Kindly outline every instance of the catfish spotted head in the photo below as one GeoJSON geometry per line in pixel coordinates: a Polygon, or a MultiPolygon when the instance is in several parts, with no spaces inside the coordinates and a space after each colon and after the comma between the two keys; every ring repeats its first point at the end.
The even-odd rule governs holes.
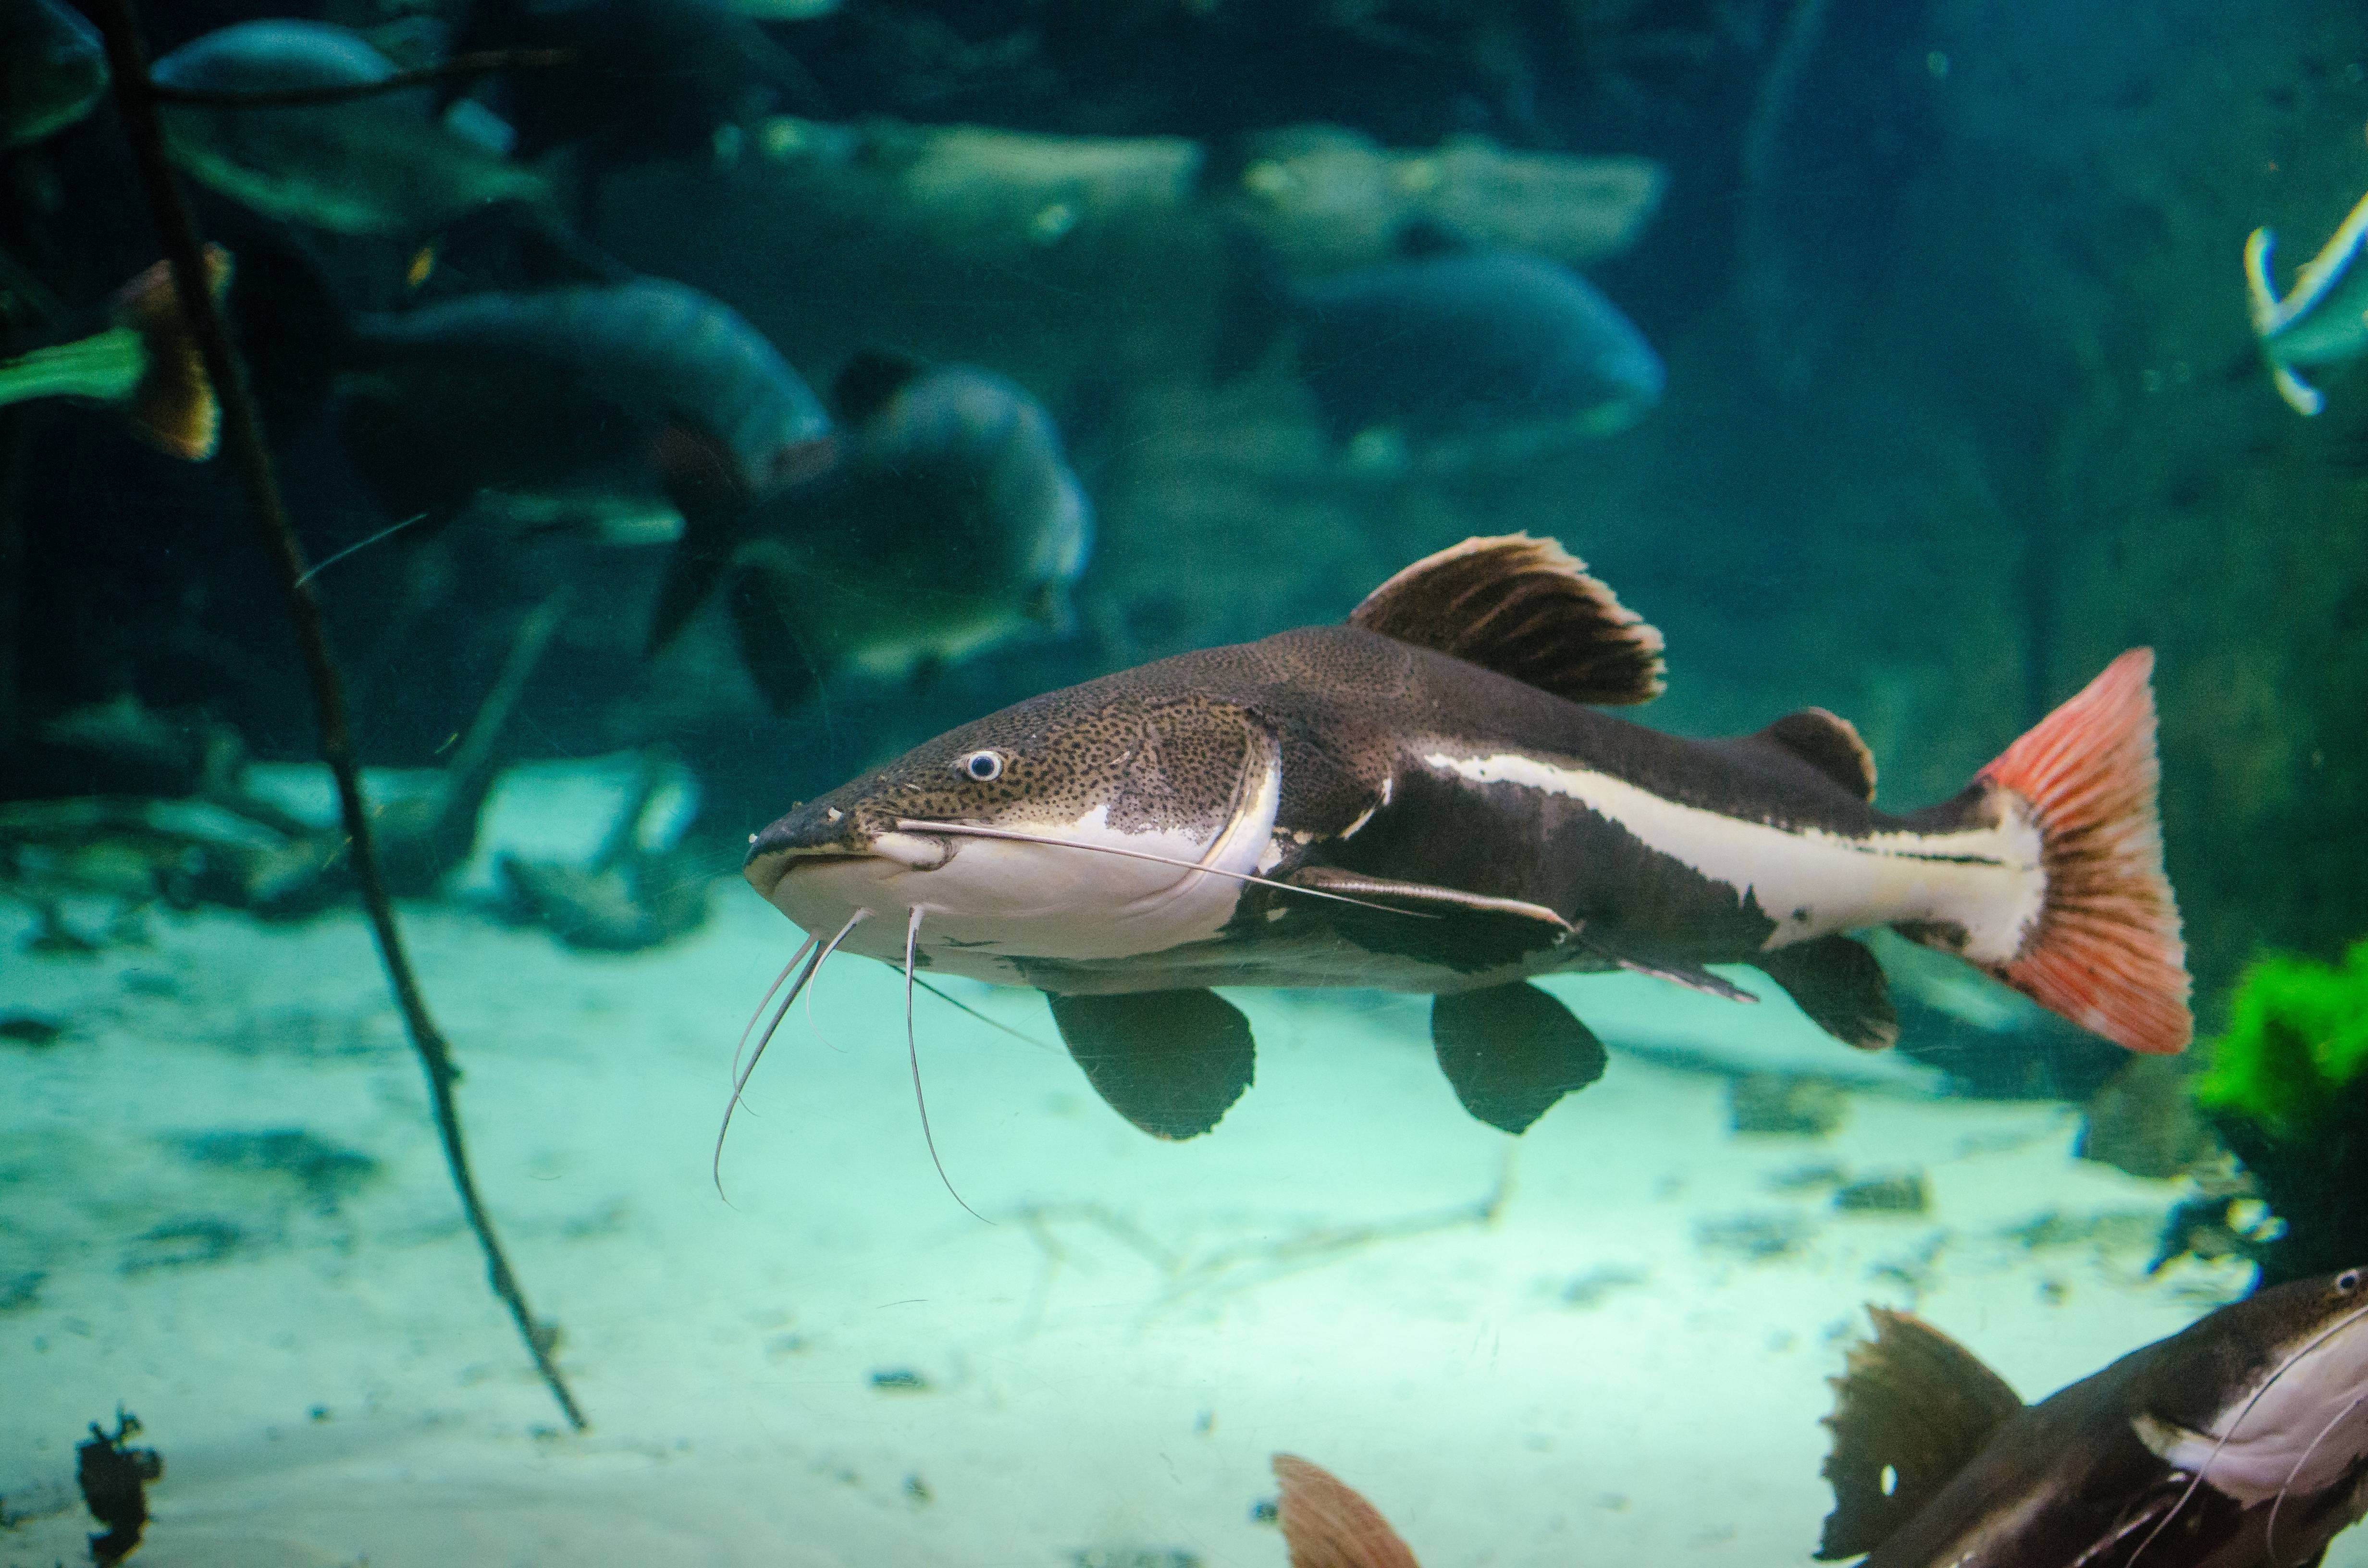
{"type": "Polygon", "coordinates": [[[752,886],[805,930],[829,933],[866,909],[871,913],[846,939],[848,949],[901,960],[908,922],[921,917],[920,947],[934,966],[1000,981],[1019,978],[1010,960],[1120,959],[1213,936],[1233,915],[1244,876],[1255,872],[1271,840],[1281,786],[1280,749],[1270,733],[1245,707],[1200,695],[1149,687],[1136,672],[1039,698],[954,730],[785,815],[754,838],[743,871],[752,886]]]}

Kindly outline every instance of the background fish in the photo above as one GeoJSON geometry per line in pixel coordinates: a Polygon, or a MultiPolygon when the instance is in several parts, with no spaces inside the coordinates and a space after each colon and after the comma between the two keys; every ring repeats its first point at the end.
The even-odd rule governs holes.
{"type": "Polygon", "coordinates": [[[731,551],[741,515],[755,502],[816,472],[832,459],[831,421],[817,398],[764,338],[721,301],[679,284],[647,278],[628,284],[468,295],[405,312],[358,316],[335,330],[341,429],[349,456],[393,516],[445,519],[481,501],[529,519],[611,518],[681,510],[684,534],[661,601],[695,604],[731,551]]]}
{"type": "Polygon", "coordinates": [[[2317,1562],[2328,1540],[2368,1512],[2368,1296],[2359,1269],[2274,1288],[2220,1310],[2027,1408],[1998,1375],[1938,1330],[1907,1314],[1872,1308],[1877,1335],[1853,1348],[1830,1418],[1834,1449],[1824,1468],[1837,1498],[1816,1554],[1821,1561],[1867,1555],[1867,1568],[2284,1568],[2317,1562]]]}
{"type": "Polygon", "coordinates": [[[0,0],[0,148],[13,148],[39,142],[85,117],[107,89],[110,76],[98,34],[79,14],[56,0],[0,0]]]}
{"type": "Polygon", "coordinates": [[[1212,1128],[1253,1078],[1249,1025],[1212,985],[1360,986],[1432,994],[1431,1033],[1442,1069],[1474,1116],[1516,1133],[1604,1067],[1601,1042],[1529,977],[1558,971],[1634,971],[1738,1000],[1752,999],[1705,965],[1756,964],[1828,1033],[1862,1049],[1891,1045],[1898,1029],[1879,964],[1847,931],[1884,925],[1987,971],[2066,1017],[2135,1051],[2177,1051],[2189,1041],[2188,979],[2156,820],[2150,653],[2133,651],[1991,763],[1952,801],[1903,816],[1874,810],[1872,756],[1845,721],[1811,708],[1734,740],[1699,742],[1660,734],[1596,710],[1658,694],[1661,639],[1556,545],[1518,537],[1468,540],[1407,568],[1370,595],[1348,623],[1178,656],[1041,697],[962,727],[781,817],[751,842],[744,874],[794,922],[861,954],[1044,991],[1070,1051],[1113,1108],[1156,1136],[1188,1137],[1212,1128]]]}
{"type": "Polygon", "coordinates": [[[611,160],[711,156],[719,129],[752,121],[779,107],[820,113],[820,94],[801,65],[748,15],[718,0],[474,0],[453,40],[454,52],[506,49],[560,49],[571,52],[569,63],[511,73],[506,79],[507,107],[528,156],[570,142],[591,142],[598,154],[611,160]]]}
{"type": "Polygon", "coordinates": [[[2301,379],[2294,369],[2340,362],[2368,353],[2368,268],[2359,265],[2363,247],[2368,247],[2368,197],[2362,198],[2320,252],[2297,272],[2292,290],[2281,300],[2270,277],[2274,237],[2266,227],[2251,232],[2244,250],[2250,320],[2280,394],[2298,413],[2315,416],[2324,406],[2324,395],[2301,379]]]}
{"type": "Polygon", "coordinates": [[[846,425],[835,465],[816,481],[780,494],[747,521],[752,538],[732,556],[731,610],[749,673],[777,710],[795,707],[836,669],[849,665],[879,677],[912,678],[1033,630],[1064,631],[1073,620],[1068,593],[1091,551],[1092,510],[1049,414],[1022,389],[998,374],[962,365],[927,369],[882,355],[860,356],[840,377],[834,397],[846,425]]]}
{"type": "MultiPolygon", "coordinates": [[[[97,332],[0,360],[0,405],[45,397],[65,397],[104,403],[121,413],[134,435],[161,450],[189,460],[203,460],[214,452],[221,412],[179,304],[168,266],[160,261],[120,290],[108,311],[110,324],[97,332]]],[[[218,246],[207,252],[212,289],[219,298],[231,279],[232,258],[218,246]]]]}
{"type": "Polygon", "coordinates": [[[1327,432],[1360,458],[1425,454],[1434,460],[1505,460],[1626,429],[1658,404],[1666,377],[1660,359],[1637,328],[1592,284],[1555,261],[1508,248],[1460,248],[1448,240],[1417,234],[1410,256],[1299,284],[1281,283],[1262,256],[1236,261],[1255,276],[1221,357],[1221,369],[1241,361],[1264,334],[1260,317],[1278,314],[1296,329],[1295,367],[1315,398],[1327,432]]]}
{"type": "MultiPolygon", "coordinates": [[[[488,205],[512,203],[548,213],[552,193],[544,176],[437,111],[432,89],[424,87],[327,105],[253,109],[165,103],[160,108],[173,157],[197,179],[268,217],[341,233],[415,235],[435,232],[488,205]]],[[[355,85],[382,80],[395,73],[393,63],[355,33],[329,24],[290,19],[245,22],[211,32],[156,61],[152,74],[165,86],[211,91],[258,92],[355,85]]]]}

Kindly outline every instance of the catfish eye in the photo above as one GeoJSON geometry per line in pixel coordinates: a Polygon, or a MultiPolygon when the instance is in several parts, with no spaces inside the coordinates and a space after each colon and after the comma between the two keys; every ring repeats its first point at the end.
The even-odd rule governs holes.
{"type": "Polygon", "coordinates": [[[2334,1289],[2338,1294],[2348,1295],[2359,1290],[2362,1278],[2362,1269],[2352,1268],[2339,1275],[2334,1281],[2334,1289]]]}
{"type": "Polygon", "coordinates": [[[969,779],[979,782],[990,782],[999,778],[1005,768],[1005,756],[994,749],[982,749],[965,755],[955,760],[954,767],[969,779]]]}

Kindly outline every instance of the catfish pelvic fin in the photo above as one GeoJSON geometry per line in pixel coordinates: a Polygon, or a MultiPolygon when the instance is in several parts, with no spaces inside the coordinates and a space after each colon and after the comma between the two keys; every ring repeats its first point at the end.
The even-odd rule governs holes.
{"type": "Polygon", "coordinates": [[[1827,1033],[1855,1048],[1871,1051],[1886,1050],[1898,1040],[1899,1023],[1880,963],[1867,947],[1846,936],[1833,935],[1766,951],[1752,961],[1780,985],[1810,1019],[1827,1033]]]}
{"type": "Polygon", "coordinates": [[[1664,640],[1555,541],[1519,534],[1470,539],[1413,563],[1377,587],[1350,613],[1349,624],[1408,643],[1446,653],[1571,700],[1594,705],[1630,705],[1651,700],[1665,689],[1664,640]]]}
{"type": "Polygon", "coordinates": [[[1971,1353],[1942,1333],[1911,1314],[1869,1306],[1876,1335],[1850,1348],[1843,1376],[1829,1380],[1836,1391],[1836,1409],[1822,1421],[1833,1433],[1832,1450],[1821,1469],[1837,1498],[1815,1555],[1818,1561],[1839,1560],[1874,1551],[1929,1504],[2023,1405],[2011,1388],[1971,1353]],[[1886,1491],[1884,1471],[1894,1483],[1886,1491]]]}
{"type": "Polygon", "coordinates": [[[1565,1095],[1594,1082],[1603,1073],[1608,1057],[1603,1044],[1554,996],[1523,981],[1483,990],[1440,994],[1433,999],[1431,1031],[1439,1062],[1463,1106],[1475,1118],[1508,1133],[1520,1134],[1565,1095]]]}
{"type": "Polygon", "coordinates": [[[1046,995],[1062,1038],[1095,1088],[1111,1108],[1140,1129],[1162,1140],[1180,1141],[1211,1131],[1254,1080],[1254,1041],[1247,1018],[1230,1004],[1205,988],[1115,994],[1046,995]]]}

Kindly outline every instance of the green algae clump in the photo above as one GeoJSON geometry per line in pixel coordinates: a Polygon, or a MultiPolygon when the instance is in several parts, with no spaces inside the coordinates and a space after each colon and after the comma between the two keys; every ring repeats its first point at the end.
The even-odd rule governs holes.
{"type": "Polygon", "coordinates": [[[2217,1123],[2246,1122],[2277,1142],[2310,1141],[2321,1135],[2348,1097],[2345,1092],[2368,1072],[2368,938],[2353,945],[2337,965],[2297,955],[2275,954],[2255,961],[2245,970],[2231,1001],[2228,1028],[2214,1041],[2209,1066],[2197,1079],[2193,1090],[2198,1106],[2217,1123]]]}

